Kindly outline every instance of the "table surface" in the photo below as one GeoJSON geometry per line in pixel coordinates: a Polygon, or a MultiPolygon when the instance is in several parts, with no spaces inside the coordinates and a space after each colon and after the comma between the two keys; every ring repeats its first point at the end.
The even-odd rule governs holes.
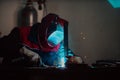
{"type": "Polygon", "coordinates": [[[33,78],[37,78],[37,80],[41,78],[41,77],[48,78],[44,80],[50,80],[48,79],[55,80],[81,80],[79,79],[86,80],[99,80],[112,79],[113,77],[113,80],[118,79],[116,80],[120,80],[120,67],[116,67],[104,68],[92,68],[85,64],[82,64],[78,65],[69,65],[69,67],[65,68],[48,68],[32,67],[12,67],[4,66],[0,67],[0,74],[2,78],[5,78],[0,80],[6,80],[6,77],[9,80],[9,77],[10,79],[12,75],[12,80],[17,80],[21,79],[19,80],[23,79],[21,80],[26,80],[26,77],[29,80],[33,78]],[[18,79],[18,76],[19,78],[20,79],[18,79]]]}

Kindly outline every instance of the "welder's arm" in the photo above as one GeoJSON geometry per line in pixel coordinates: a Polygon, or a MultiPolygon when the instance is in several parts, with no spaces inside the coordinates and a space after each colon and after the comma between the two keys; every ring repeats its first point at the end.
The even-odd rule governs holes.
{"type": "Polygon", "coordinates": [[[19,50],[21,54],[25,56],[25,57],[29,59],[29,61],[30,61],[36,64],[40,62],[42,65],[41,59],[40,61],[40,56],[38,55],[39,54],[29,49],[24,46],[21,48],[19,49],[21,50],[19,50]]]}

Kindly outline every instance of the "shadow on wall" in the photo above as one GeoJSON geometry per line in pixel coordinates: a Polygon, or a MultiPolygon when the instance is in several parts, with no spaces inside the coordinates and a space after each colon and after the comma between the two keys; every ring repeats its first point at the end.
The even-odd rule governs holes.
{"type": "Polygon", "coordinates": [[[20,9],[17,13],[17,26],[21,26],[21,16],[22,18],[21,14],[22,8],[20,8],[20,9]]]}

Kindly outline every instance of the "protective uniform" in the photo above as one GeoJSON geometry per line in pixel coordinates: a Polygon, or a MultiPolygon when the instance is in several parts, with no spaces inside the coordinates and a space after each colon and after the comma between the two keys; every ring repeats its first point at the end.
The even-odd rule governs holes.
{"type": "MultiPolygon", "coordinates": [[[[20,46],[18,47],[20,48],[13,48],[17,50],[9,55],[11,56],[16,54],[20,54],[19,55],[20,56],[24,57],[22,58],[25,63],[24,64],[33,62],[34,63],[39,65],[40,66],[50,66],[61,67],[65,67],[65,64],[67,60],[66,56],[69,55],[73,56],[74,54],[72,52],[68,54],[65,53],[64,44],[64,28],[65,26],[68,22],[65,20],[59,17],[58,15],[54,14],[49,14],[43,18],[41,22],[42,23],[37,23],[32,26],[26,26],[18,27],[14,28],[10,34],[6,37],[10,37],[11,42],[14,44],[16,44],[16,47],[20,46]],[[18,53],[16,53],[17,51],[18,51],[18,53]],[[14,42],[15,41],[17,42],[14,42]]],[[[14,62],[15,62],[16,59],[14,59],[12,58],[14,62]]],[[[17,64],[19,60],[18,61],[16,61],[17,64]]],[[[12,48],[12,44],[11,45],[12,48]]]]}

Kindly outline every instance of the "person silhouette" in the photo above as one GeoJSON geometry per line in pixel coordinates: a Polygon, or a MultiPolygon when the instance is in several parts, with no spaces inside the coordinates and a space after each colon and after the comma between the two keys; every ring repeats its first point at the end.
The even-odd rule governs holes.
{"type": "Polygon", "coordinates": [[[75,54],[69,49],[68,53],[65,53],[64,42],[64,28],[65,26],[68,22],[65,20],[61,18],[58,15],[51,13],[47,15],[42,19],[41,23],[36,23],[32,26],[27,26],[15,27],[8,36],[6,36],[0,39],[0,47],[2,54],[0,54],[2,56],[5,58],[3,61],[4,64],[11,65],[16,65],[31,66],[35,66],[50,67],[54,66],[55,67],[65,67],[66,62],[68,61],[74,63],[76,62],[81,63],[78,59],[78,61],[73,57],[66,57],[69,56],[75,56],[75,54]]]}

